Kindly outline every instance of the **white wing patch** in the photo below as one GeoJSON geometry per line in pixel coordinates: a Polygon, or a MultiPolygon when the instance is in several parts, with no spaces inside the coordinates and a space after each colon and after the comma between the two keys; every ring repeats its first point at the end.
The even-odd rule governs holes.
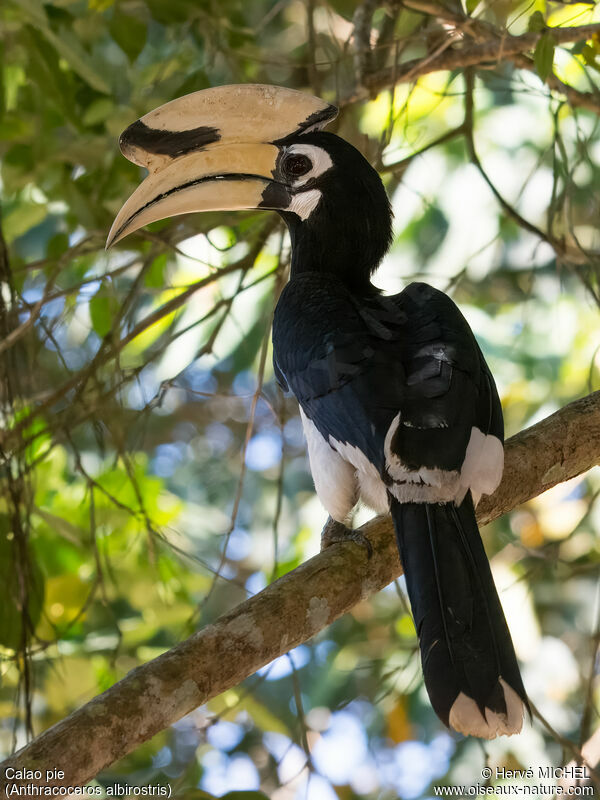
{"type": "Polygon", "coordinates": [[[366,457],[359,448],[346,443],[341,443],[330,437],[328,443],[300,407],[300,413],[308,447],[310,467],[317,494],[321,502],[333,519],[344,522],[359,498],[370,508],[381,514],[389,512],[389,504],[386,487],[376,468],[366,457]]]}
{"type": "Polygon", "coordinates": [[[398,427],[401,423],[401,415],[399,412],[392,422],[385,437],[384,448],[388,472],[395,482],[390,490],[400,502],[455,502],[459,506],[470,488],[475,506],[483,494],[491,494],[498,486],[502,476],[504,461],[503,445],[497,437],[483,434],[478,428],[472,427],[461,470],[447,470],[423,467],[417,470],[409,470],[391,449],[391,442],[398,427]]]}
{"type": "Polygon", "coordinates": [[[386,487],[376,467],[372,464],[358,447],[337,441],[330,436],[329,440],[332,447],[340,454],[343,459],[351,464],[355,469],[355,475],[358,482],[360,498],[368,507],[381,514],[389,513],[389,504],[386,487]]]}
{"type": "Polygon", "coordinates": [[[332,518],[340,522],[344,522],[357,501],[357,481],[354,467],[340,456],[321,435],[315,425],[300,408],[300,414],[304,431],[307,441],[310,467],[317,494],[321,502],[332,518]]]}
{"type": "Polygon", "coordinates": [[[474,505],[478,503],[481,495],[493,493],[500,483],[502,477],[504,462],[504,451],[502,443],[498,438],[492,435],[485,435],[477,428],[473,426],[461,471],[461,482],[462,498],[470,487],[472,493],[474,505]]]}
{"type": "Polygon", "coordinates": [[[311,471],[317,494],[321,502],[333,519],[344,522],[359,498],[370,508],[383,515],[389,511],[388,491],[401,502],[431,503],[452,502],[460,505],[470,488],[475,506],[483,494],[491,494],[499,485],[502,475],[504,459],[503,445],[497,437],[483,434],[476,426],[472,428],[461,470],[450,470],[423,467],[417,470],[409,470],[391,449],[391,442],[401,419],[400,413],[394,418],[386,435],[384,446],[387,470],[394,483],[387,487],[376,468],[358,447],[337,441],[331,435],[328,442],[300,407],[300,413],[307,443],[311,471]]]}
{"type": "Polygon", "coordinates": [[[409,470],[391,449],[392,440],[401,420],[401,416],[399,412],[390,425],[384,441],[384,450],[388,472],[395,482],[390,490],[400,502],[451,502],[455,500],[460,490],[460,472],[423,467],[418,470],[409,470]]]}

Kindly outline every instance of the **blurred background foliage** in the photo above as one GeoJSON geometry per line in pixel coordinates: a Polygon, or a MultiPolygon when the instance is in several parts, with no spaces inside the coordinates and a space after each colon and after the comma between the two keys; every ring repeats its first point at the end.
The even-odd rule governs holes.
{"type": "MultiPolygon", "coordinates": [[[[140,169],[120,156],[116,140],[126,125],[160,104],[192,90],[233,82],[270,82],[317,92],[342,106],[335,130],[362,150],[381,171],[394,204],[396,238],[375,282],[391,293],[418,277],[450,292],[471,322],[499,384],[508,436],[599,386],[599,206],[598,39],[574,41],[557,48],[548,28],[600,21],[594,3],[525,2],[435,3],[354,3],[347,0],[57,0],[5,0],[0,9],[0,139],[4,254],[1,258],[2,490],[0,504],[0,756],[12,750],[121,678],[317,552],[325,514],[314,496],[296,404],[276,388],[271,367],[270,320],[289,263],[289,241],[273,212],[195,215],[150,225],[107,254],[103,245],[114,214],[142,178],[140,169]],[[354,98],[372,70],[528,30],[546,31],[534,52],[472,71],[439,71],[354,98]],[[585,108],[566,103],[557,81],[591,97],[585,108]]],[[[597,728],[599,474],[593,471],[530,502],[483,531],[531,698],[549,725],[534,719],[522,735],[485,744],[445,731],[430,708],[420,677],[415,630],[399,586],[390,586],[317,636],[164,732],[98,777],[99,785],[169,783],[175,796],[199,798],[259,790],[275,800],[346,800],[432,797],[432,785],[475,782],[484,763],[514,768],[565,764],[597,728]]]]}

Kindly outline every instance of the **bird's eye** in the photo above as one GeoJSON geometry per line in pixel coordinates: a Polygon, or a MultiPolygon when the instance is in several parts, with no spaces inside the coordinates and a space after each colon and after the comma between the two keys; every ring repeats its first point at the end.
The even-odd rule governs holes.
{"type": "Polygon", "coordinates": [[[299,177],[308,173],[312,168],[312,162],[306,155],[300,154],[291,154],[286,156],[282,163],[282,169],[285,175],[292,177],[299,177]]]}

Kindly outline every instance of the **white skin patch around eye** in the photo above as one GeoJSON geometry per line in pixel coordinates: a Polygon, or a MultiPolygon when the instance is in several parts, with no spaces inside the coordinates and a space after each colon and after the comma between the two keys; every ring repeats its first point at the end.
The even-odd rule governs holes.
{"type": "Polygon", "coordinates": [[[309,180],[318,178],[334,165],[328,153],[323,149],[314,145],[304,144],[295,144],[284,150],[283,158],[292,155],[303,155],[310,159],[313,166],[310,171],[303,175],[290,181],[291,185],[295,188],[301,187],[306,184],[309,180]]]}

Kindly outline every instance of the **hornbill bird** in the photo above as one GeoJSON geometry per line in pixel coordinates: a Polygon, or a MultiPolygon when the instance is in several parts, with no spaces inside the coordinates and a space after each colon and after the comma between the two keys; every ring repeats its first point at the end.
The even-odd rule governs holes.
{"type": "Polygon", "coordinates": [[[443,722],[461,733],[487,738],[520,732],[527,700],[511,640],[476,523],[474,505],[498,486],[503,468],[503,416],[494,380],[466,320],[448,296],[424,283],[412,283],[396,296],[384,296],[369,280],[391,243],[392,211],[381,179],[362,154],[346,141],[322,129],[337,115],[337,108],[310,95],[280,87],[257,85],[231,85],[202,90],[165,104],[129,126],[119,140],[125,157],[149,170],[149,174],[120,210],[109,234],[107,247],[152,221],[193,211],[261,208],[277,210],[287,224],[292,243],[291,278],[280,296],[273,324],[274,368],[279,384],[298,398],[316,492],[332,519],[328,531],[338,536],[358,500],[380,513],[391,513],[420,646],[425,683],[434,709],[443,722]]]}

